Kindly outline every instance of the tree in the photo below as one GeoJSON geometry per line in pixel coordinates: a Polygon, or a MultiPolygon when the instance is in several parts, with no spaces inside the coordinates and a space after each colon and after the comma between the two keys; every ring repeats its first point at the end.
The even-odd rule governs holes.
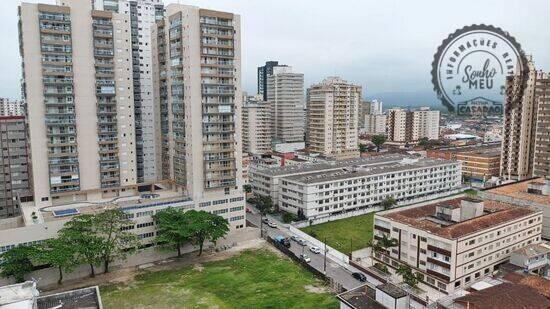
{"type": "Polygon", "coordinates": [[[198,257],[202,254],[204,242],[207,241],[214,243],[220,238],[226,235],[229,230],[229,224],[227,220],[220,216],[203,211],[190,210],[190,211],[185,212],[186,221],[191,241],[195,246],[199,246],[199,252],[198,257]]]}
{"type": "Polygon", "coordinates": [[[59,273],[58,284],[61,284],[63,277],[63,271],[68,272],[72,271],[79,263],[75,257],[76,253],[75,249],[70,242],[65,239],[59,237],[57,238],[49,239],[39,246],[36,257],[42,263],[58,268],[59,273]]]}
{"type": "Polygon", "coordinates": [[[402,276],[404,282],[408,285],[412,287],[416,287],[421,278],[421,274],[417,273],[413,273],[410,267],[405,265],[400,265],[396,272],[396,273],[402,276]]]}
{"type": "Polygon", "coordinates": [[[19,245],[7,251],[0,255],[0,276],[4,278],[14,277],[17,283],[24,282],[25,280],[25,275],[29,274],[33,269],[32,259],[37,249],[33,246],[19,245]]]}
{"type": "Polygon", "coordinates": [[[363,144],[359,144],[359,149],[360,153],[364,153],[368,151],[368,149],[367,145],[363,144]]]}
{"type": "Polygon", "coordinates": [[[393,197],[389,196],[391,197],[387,197],[382,201],[381,205],[385,211],[391,208],[397,204],[396,200],[393,197]]]}
{"type": "Polygon", "coordinates": [[[376,135],[371,138],[371,142],[376,146],[377,152],[379,152],[381,146],[385,143],[387,138],[383,135],[376,135]]]}
{"type": "Polygon", "coordinates": [[[256,207],[260,212],[262,216],[266,216],[264,215],[270,212],[273,211],[273,202],[270,196],[260,196],[256,205],[256,207]]]}
{"type": "Polygon", "coordinates": [[[59,237],[71,244],[76,254],[76,258],[80,264],[86,264],[90,266],[91,273],[91,277],[95,277],[95,270],[94,265],[99,265],[102,260],[102,246],[103,240],[98,231],[95,222],[95,215],[83,214],[75,217],[68,221],[58,233],[59,237]]]}
{"type": "Polygon", "coordinates": [[[243,186],[243,188],[245,192],[246,193],[250,193],[252,192],[252,188],[251,185],[247,184],[243,186]]]}
{"type": "Polygon", "coordinates": [[[376,243],[377,247],[384,251],[387,251],[389,248],[398,246],[398,242],[397,239],[391,238],[390,238],[384,234],[376,243]]]}
{"type": "Polygon", "coordinates": [[[429,139],[430,138],[424,137],[419,140],[418,145],[422,147],[426,150],[429,146],[429,139]]]}
{"type": "Polygon", "coordinates": [[[179,208],[170,208],[172,207],[159,211],[154,217],[157,228],[157,233],[156,242],[162,246],[176,249],[179,257],[181,257],[181,247],[190,240],[190,232],[187,226],[188,224],[187,219],[188,219],[183,210],[179,208]]]}
{"type": "Polygon", "coordinates": [[[125,227],[134,223],[127,219],[126,219],[125,215],[120,209],[110,209],[96,215],[94,219],[97,230],[101,238],[101,260],[103,261],[105,273],[109,272],[109,266],[115,259],[126,259],[127,256],[135,251],[137,246],[139,243],[136,235],[122,230],[125,227]]]}

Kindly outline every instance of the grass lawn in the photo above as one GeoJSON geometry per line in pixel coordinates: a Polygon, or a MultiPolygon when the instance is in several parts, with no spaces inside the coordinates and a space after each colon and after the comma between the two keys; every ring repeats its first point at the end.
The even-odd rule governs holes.
{"type": "Polygon", "coordinates": [[[138,275],[135,281],[128,284],[115,284],[101,287],[101,295],[105,309],[116,308],[338,308],[338,303],[336,298],[324,290],[324,283],[299,265],[289,260],[281,258],[274,253],[266,249],[245,251],[226,260],[210,262],[197,266],[189,266],[168,271],[148,272],[138,275]]]}
{"type": "Polygon", "coordinates": [[[353,244],[353,251],[367,247],[367,242],[373,238],[373,225],[374,213],[370,213],[364,215],[347,218],[302,228],[301,230],[323,242],[326,236],[326,243],[333,248],[338,250],[343,253],[348,254],[350,251],[351,241],[353,244]]]}

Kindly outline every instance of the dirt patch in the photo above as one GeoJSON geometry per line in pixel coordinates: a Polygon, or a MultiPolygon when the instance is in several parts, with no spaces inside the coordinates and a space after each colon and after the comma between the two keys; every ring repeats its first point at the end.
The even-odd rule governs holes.
{"type": "Polygon", "coordinates": [[[199,263],[198,264],[194,264],[193,269],[194,270],[198,272],[202,272],[204,269],[203,265],[199,263]]]}
{"type": "Polygon", "coordinates": [[[328,293],[329,292],[326,287],[319,286],[307,285],[303,287],[308,291],[308,292],[318,294],[328,293]]]}

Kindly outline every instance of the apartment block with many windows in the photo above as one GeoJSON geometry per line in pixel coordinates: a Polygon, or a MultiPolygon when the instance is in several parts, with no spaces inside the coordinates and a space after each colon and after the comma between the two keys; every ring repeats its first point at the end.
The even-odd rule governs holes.
{"type": "Polygon", "coordinates": [[[440,112],[436,110],[431,110],[427,107],[422,107],[416,110],[406,110],[398,108],[389,109],[387,117],[387,129],[388,139],[390,142],[403,143],[417,143],[420,139],[427,138],[431,140],[439,139],[439,124],[440,112]]]}
{"type": "Polygon", "coordinates": [[[459,289],[468,287],[472,284],[492,274],[500,264],[507,263],[513,251],[541,241],[542,219],[542,212],[535,209],[497,201],[468,198],[458,198],[420,206],[413,206],[376,213],[374,221],[374,235],[375,241],[384,237],[396,239],[396,246],[383,249],[373,254],[375,261],[383,264],[394,271],[402,265],[406,265],[420,275],[423,284],[447,294],[459,289]]]}
{"type": "Polygon", "coordinates": [[[24,114],[24,102],[21,100],[15,100],[7,98],[0,98],[0,116],[23,116],[24,114]]]}
{"type": "Polygon", "coordinates": [[[329,77],[318,84],[312,85],[307,91],[307,114],[306,137],[306,145],[310,151],[338,159],[347,159],[359,156],[358,145],[358,110],[362,95],[361,86],[351,84],[338,77],[329,77]]]}
{"type": "MultiPolygon", "coordinates": [[[[155,102],[162,119],[160,137],[162,144],[163,178],[172,179],[181,192],[209,210],[215,205],[212,201],[226,200],[226,207],[238,207],[244,205],[244,194],[242,188],[242,107],[240,41],[240,16],[231,13],[207,10],[192,6],[172,4],[166,7],[166,16],[152,29],[153,63],[155,94],[155,102]]],[[[244,227],[244,206],[241,219],[230,222],[233,228],[244,227]]]]}
{"type": "Polygon", "coordinates": [[[28,104],[27,117],[32,157],[31,161],[35,204],[43,206],[75,201],[99,199],[106,195],[118,194],[121,187],[136,185],[134,121],[132,70],[130,41],[127,35],[131,30],[129,16],[110,12],[93,10],[91,2],[84,0],[63,0],[54,5],[22,3],[19,10],[20,49],[23,62],[23,93],[28,104]]]}
{"type": "Polygon", "coordinates": [[[261,100],[261,96],[259,95],[256,97],[248,97],[243,105],[242,112],[243,134],[243,152],[253,155],[264,154],[271,152],[272,131],[271,106],[268,102],[261,100]]]}

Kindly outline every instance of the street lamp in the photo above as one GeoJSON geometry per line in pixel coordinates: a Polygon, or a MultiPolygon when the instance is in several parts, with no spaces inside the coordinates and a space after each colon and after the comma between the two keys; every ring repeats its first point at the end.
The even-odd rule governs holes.
{"type": "Polygon", "coordinates": [[[326,267],[327,255],[326,240],[327,242],[326,237],[325,235],[324,244],[324,272],[326,276],[326,267]]]}

